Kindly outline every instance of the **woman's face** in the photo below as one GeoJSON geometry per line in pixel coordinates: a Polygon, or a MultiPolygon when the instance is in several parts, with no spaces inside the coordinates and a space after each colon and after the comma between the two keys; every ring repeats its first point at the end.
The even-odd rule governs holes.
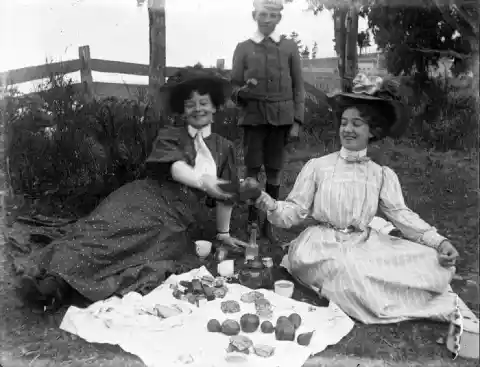
{"type": "Polygon", "coordinates": [[[345,110],[342,115],[339,134],[342,146],[347,149],[353,151],[359,151],[366,148],[369,140],[372,136],[370,132],[368,123],[360,115],[359,111],[355,108],[352,107],[345,110]]]}
{"type": "Polygon", "coordinates": [[[190,98],[185,101],[184,110],[184,115],[186,118],[188,124],[196,128],[200,128],[207,125],[211,124],[213,121],[213,116],[216,111],[216,109],[212,102],[210,97],[208,94],[202,95],[195,91],[193,91],[190,98]]]}

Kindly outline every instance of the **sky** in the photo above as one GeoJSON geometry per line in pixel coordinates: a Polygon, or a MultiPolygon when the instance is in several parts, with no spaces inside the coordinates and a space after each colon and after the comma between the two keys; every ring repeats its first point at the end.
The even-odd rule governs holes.
{"type": "MultiPolygon", "coordinates": [[[[78,46],[89,45],[92,58],[149,64],[148,17],[146,4],[138,8],[136,0],[0,0],[0,40],[1,44],[0,71],[45,64],[46,60],[53,61],[64,61],[78,58],[78,46]]],[[[249,37],[256,28],[251,16],[252,0],[165,0],[166,8],[167,48],[167,66],[186,66],[200,62],[205,66],[214,66],[217,59],[224,58],[226,68],[230,68],[232,55],[237,43],[249,37]]],[[[305,0],[296,0],[291,4],[287,4],[278,31],[289,35],[292,31],[298,32],[300,40],[311,49],[314,42],[318,44],[317,58],[335,56],[333,48],[333,22],[331,14],[325,11],[316,16],[308,11],[305,0]]],[[[93,73],[94,80],[99,81],[147,83],[147,78],[103,73],[93,73]]],[[[366,21],[360,20],[360,29],[366,29],[366,21]]]]}

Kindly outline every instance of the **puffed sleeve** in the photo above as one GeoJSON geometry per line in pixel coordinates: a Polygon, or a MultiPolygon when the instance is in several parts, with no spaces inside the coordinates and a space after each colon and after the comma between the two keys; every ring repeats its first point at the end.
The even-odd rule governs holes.
{"type": "Polygon", "coordinates": [[[383,167],[383,184],[380,195],[379,207],[393,224],[401,231],[404,236],[410,240],[423,244],[430,247],[437,248],[442,241],[447,239],[436,232],[436,228],[430,225],[420,218],[418,214],[414,212],[406,206],[398,177],[394,171],[388,167],[383,167]]]}
{"type": "Polygon", "coordinates": [[[185,139],[183,138],[181,129],[175,128],[165,128],[160,130],[155,141],[154,141],[151,154],[147,158],[145,163],[148,176],[155,179],[160,179],[171,178],[171,174],[170,170],[172,164],[178,161],[187,161],[187,156],[185,146],[185,139]]]}
{"type": "Polygon", "coordinates": [[[318,184],[315,169],[315,159],[312,159],[305,164],[298,176],[292,190],[285,201],[278,201],[277,209],[273,211],[267,212],[267,220],[278,227],[289,228],[300,223],[308,217],[311,213],[314,199],[318,184]]]}

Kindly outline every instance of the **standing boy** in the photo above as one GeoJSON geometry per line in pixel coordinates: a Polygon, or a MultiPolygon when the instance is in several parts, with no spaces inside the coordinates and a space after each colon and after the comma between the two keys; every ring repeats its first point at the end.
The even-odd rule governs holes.
{"type": "MultiPolygon", "coordinates": [[[[234,87],[233,100],[241,109],[239,124],[244,129],[244,160],[247,170],[247,176],[257,178],[263,164],[267,176],[266,191],[273,198],[278,199],[282,169],[285,157],[285,147],[289,137],[298,137],[299,129],[304,117],[304,86],[301,63],[298,47],[294,41],[281,36],[275,29],[282,17],[283,0],[255,0],[252,15],[257,24],[257,29],[251,38],[238,44],[234,52],[232,71],[232,83],[234,87]]],[[[276,241],[271,224],[266,219],[261,232],[271,243],[276,241]]],[[[250,204],[248,216],[249,225],[258,221],[258,213],[254,206],[250,204]]]]}

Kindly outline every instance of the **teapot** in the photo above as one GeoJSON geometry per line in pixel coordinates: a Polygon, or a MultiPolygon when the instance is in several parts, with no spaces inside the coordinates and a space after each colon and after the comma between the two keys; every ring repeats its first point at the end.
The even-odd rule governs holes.
{"type": "Polygon", "coordinates": [[[265,282],[265,267],[261,260],[258,257],[248,261],[242,268],[239,272],[239,282],[240,284],[252,289],[258,289],[263,287],[265,282]]]}

